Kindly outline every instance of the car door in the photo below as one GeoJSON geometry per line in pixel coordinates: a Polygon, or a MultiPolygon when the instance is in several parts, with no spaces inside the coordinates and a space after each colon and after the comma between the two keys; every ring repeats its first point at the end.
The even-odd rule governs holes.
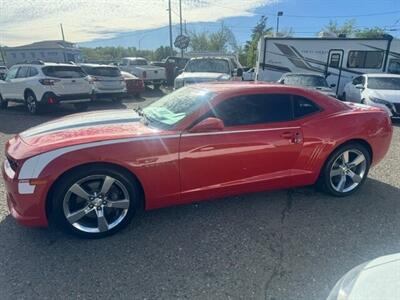
{"type": "Polygon", "coordinates": [[[182,203],[200,199],[217,197],[244,192],[264,190],[271,188],[280,188],[290,186],[291,170],[302,148],[302,132],[296,121],[292,120],[292,103],[290,95],[282,94],[253,94],[240,96],[224,100],[211,109],[202,119],[209,117],[216,117],[222,120],[225,125],[223,130],[215,132],[193,133],[186,131],[181,135],[180,152],[180,173],[181,177],[182,203]]]}
{"type": "Polygon", "coordinates": [[[351,84],[349,87],[349,94],[345,96],[348,101],[356,102],[360,102],[361,100],[361,90],[356,88],[357,85],[362,84],[363,80],[363,76],[359,76],[353,79],[351,84]]]}
{"type": "Polygon", "coordinates": [[[16,91],[14,84],[15,86],[15,79],[17,75],[19,68],[19,66],[14,66],[8,71],[4,81],[1,86],[1,93],[3,98],[6,99],[15,99],[16,91]]]}
{"type": "Polygon", "coordinates": [[[14,80],[13,78],[13,83],[12,87],[13,87],[14,94],[13,98],[19,100],[24,100],[24,94],[25,90],[27,87],[27,79],[29,76],[30,68],[27,66],[21,66],[18,71],[16,76],[14,80]]]}

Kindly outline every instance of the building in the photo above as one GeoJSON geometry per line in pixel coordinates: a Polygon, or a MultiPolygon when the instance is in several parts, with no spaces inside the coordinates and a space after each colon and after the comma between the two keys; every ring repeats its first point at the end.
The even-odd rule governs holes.
{"type": "Polygon", "coordinates": [[[6,65],[9,67],[17,63],[29,62],[34,61],[40,60],[48,62],[71,62],[69,61],[78,62],[81,60],[81,51],[73,43],[60,40],[51,40],[49,41],[45,41],[37,42],[27,45],[15,47],[2,47],[1,49],[6,65]]]}

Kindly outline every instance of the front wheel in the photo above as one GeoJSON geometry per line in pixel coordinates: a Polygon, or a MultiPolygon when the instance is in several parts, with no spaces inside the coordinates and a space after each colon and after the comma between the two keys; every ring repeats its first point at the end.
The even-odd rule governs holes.
{"type": "Polygon", "coordinates": [[[31,115],[36,115],[40,113],[40,109],[39,104],[36,99],[35,95],[32,93],[28,93],[26,96],[26,104],[28,111],[31,115]]]}
{"type": "Polygon", "coordinates": [[[369,152],[364,145],[353,143],[341,147],[331,154],[322,170],[318,184],[324,191],[334,196],[343,197],[351,194],[358,190],[362,186],[366,179],[368,174],[371,162],[371,157],[369,152]]]}
{"type": "Polygon", "coordinates": [[[133,217],[135,209],[140,193],[135,181],[130,175],[112,168],[91,166],[80,169],[77,169],[60,180],[56,187],[52,205],[53,209],[51,217],[54,222],[63,229],[85,238],[95,238],[104,237],[115,233],[119,231],[129,223],[133,217]]]}

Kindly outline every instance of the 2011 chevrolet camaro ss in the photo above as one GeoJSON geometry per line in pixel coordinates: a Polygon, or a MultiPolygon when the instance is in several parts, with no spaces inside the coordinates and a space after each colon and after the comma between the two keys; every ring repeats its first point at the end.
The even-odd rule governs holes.
{"type": "Polygon", "coordinates": [[[233,83],[214,83],[185,87],[166,96],[143,109],[129,110],[111,110],[72,115],[31,128],[12,138],[6,145],[6,157],[3,169],[8,204],[11,214],[22,224],[29,226],[46,226],[53,223],[84,237],[102,237],[116,232],[125,226],[139,209],[147,210],[235,194],[316,184],[327,192],[335,196],[346,196],[358,190],[365,181],[370,167],[378,163],[388,151],[392,135],[391,121],[387,113],[381,109],[358,104],[345,103],[312,90],[280,85],[233,83]]]}

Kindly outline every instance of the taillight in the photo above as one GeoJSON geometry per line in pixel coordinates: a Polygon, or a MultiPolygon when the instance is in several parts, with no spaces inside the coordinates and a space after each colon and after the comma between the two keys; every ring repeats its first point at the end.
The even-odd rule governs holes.
{"type": "Polygon", "coordinates": [[[143,78],[147,78],[147,74],[146,71],[143,71],[143,78]]]}
{"type": "Polygon", "coordinates": [[[43,85],[54,85],[55,83],[61,81],[58,79],[40,79],[39,82],[43,85]]]}
{"type": "Polygon", "coordinates": [[[7,159],[10,166],[13,171],[16,172],[18,168],[18,164],[16,160],[12,159],[9,155],[6,154],[6,159],[7,159]]]}

